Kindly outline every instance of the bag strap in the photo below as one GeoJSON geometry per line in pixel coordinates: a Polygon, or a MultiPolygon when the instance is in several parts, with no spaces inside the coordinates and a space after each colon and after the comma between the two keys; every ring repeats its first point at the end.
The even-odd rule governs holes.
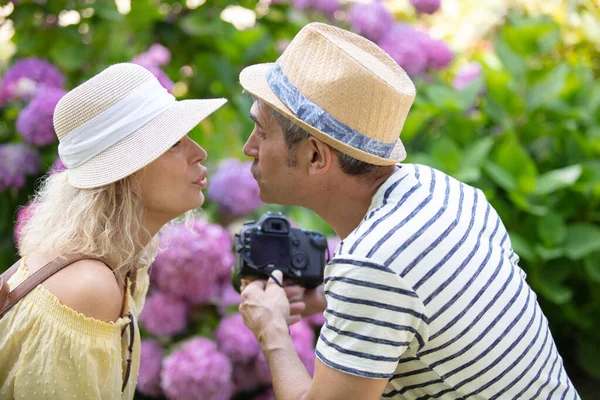
{"type": "Polygon", "coordinates": [[[85,259],[96,260],[101,262],[110,268],[108,262],[102,258],[80,254],[70,254],[72,255],[61,256],[51,261],[33,273],[33,274],[11,290],[8,287],[8,280],[16,271],[20,265],[21,259],[8,270],[0,276],[0,319],[5,315],[7,311],[32,290],[47,279],[59,271],[76,262],[85,259]]]}

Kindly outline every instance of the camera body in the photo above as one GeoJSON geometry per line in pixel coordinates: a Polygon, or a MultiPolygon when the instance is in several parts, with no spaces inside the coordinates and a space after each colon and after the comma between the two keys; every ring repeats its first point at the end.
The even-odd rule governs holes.
{"type": "Polygon", "coordinates": [[[288,220],[283,214],[268,212],[257,221],[249,221],[245,222],[239,234],[235,235],[236,262],[232,274],[232,283],[238,292],[242,278],[253,277],[267,277],[275,270],[281,270],[285,280],[307,288],[313,288],[322,283],[325,265],[325,253],[327,249],[327,239],[322,233],[298,228],[292,228],[288,220]]]}

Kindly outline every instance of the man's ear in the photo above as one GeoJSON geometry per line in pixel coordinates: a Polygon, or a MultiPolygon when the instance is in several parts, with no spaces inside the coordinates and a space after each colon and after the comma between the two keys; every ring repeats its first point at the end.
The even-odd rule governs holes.
{"type": "Polygon", "coordinates": [[[308,170],[309,174],[314,174],[319,175],[328,171],[331,167],[333,162],[334,150],[328,145],[316,138],[312,136],[308,139],[308,154],[309,158],[308,163],[308,170]]]}

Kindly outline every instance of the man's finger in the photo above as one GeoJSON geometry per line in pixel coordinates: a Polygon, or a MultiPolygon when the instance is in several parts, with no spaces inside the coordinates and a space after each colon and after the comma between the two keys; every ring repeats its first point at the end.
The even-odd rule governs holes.
{"type": "Polygon", "coordinates": [[[288,325],[292,325],[298,322],[302,319],[302,317],[298,315],[293,315],[288,318],[288,325]]]}
{"type": "Polygon", "coordinates": [[[283,276],[282,272],[278,270],[274,270],[266,285],[266,290],[272,287],[279,287],[279,285],[275,282],[274,277],[279,283],[279,284],[283,285],[283,276]]]}
{"type": "Polygon", "coordinates": [[[247,290],[251,288],[263,290],[265,290],[267,283],[266,281],[261,279],[258,279],[251,282],[247,285],[246,286],[245,290],[247,290]]]}
{"type": "Polygon", "coordinates": [[[306,307],[306,305],[302,302],[296,302],[291,304],[290,305],[290,315],[292,315],[301,314],[304,310],[306,307]]]}
{"type": "Polygon", "coordinates": [[[286,295],[290,301],[291,302],[299,300],[301,300],[303,296],[305,289],[298,285],[294,285],[292,286],[286,286],[285,289],[286,295]]]}

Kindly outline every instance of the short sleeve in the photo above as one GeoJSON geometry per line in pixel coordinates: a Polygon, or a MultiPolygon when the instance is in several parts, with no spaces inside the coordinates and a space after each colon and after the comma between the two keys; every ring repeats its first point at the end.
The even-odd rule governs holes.
{"type": "Polygon", "coordinates": [[[334,369],[357,376],[380,379],[389,379],[396,369],[400,357],[409,347],[415,351],[424,346],[428,339],[428,321],[423,303],[409,285],[395,272],[384,266],[369,260],[344,255],[333,259],[326,268],[324,289],[328,307],[325,312],[326,322],[323,327],[317,344],[316,355],[325,364],[334,369]]]}

